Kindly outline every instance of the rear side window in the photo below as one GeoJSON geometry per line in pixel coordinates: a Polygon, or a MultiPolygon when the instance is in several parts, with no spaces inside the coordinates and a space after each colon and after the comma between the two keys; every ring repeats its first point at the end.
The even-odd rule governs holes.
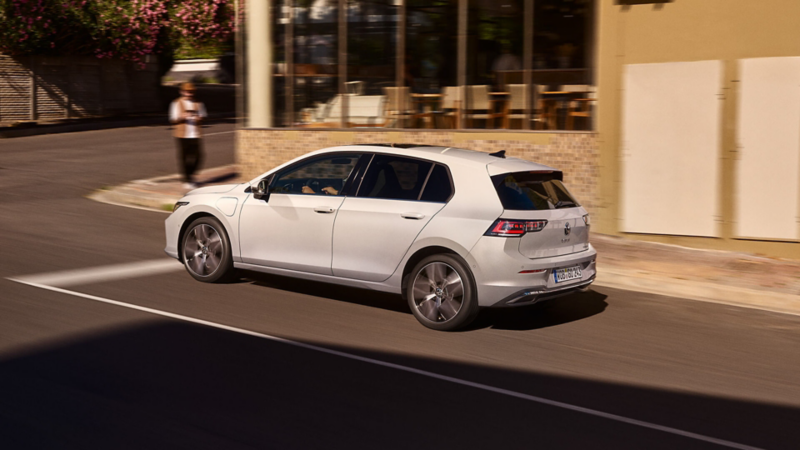
{"type": "Polygon", "coordinates": [[[365,175],[356,197],[404,200],[417,200],[424,183],[433,163],[414,159],[387,155],[375,155],[365,175]]]}
{"type": "Polygon", "coordinates": [[[492,180],[498,195],[505,209],[510,210],[546,210],[575,207],[580,206],[576,199],[572,196],[562,182],[560,172],[545,173],[539,172],[518,172],[493,176],[492,180]]]}
{"type": "Polygon", "coordinates": [[[450,177],[448,171],[444,166],[437,164],[434,167],[425,186],[420,201],[444,203],[451,197],[453,191],[450,177]]]}

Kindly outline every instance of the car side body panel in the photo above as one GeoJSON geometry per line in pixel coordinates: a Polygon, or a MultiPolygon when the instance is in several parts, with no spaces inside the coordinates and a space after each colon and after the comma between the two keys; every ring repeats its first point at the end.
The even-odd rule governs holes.
{"type": "Polygon", "coordinates": [[[328,196],[284,194],[271,194],[268,202],[250,196],[244,202],[239,217],[239,230],[242,242],[240,249],[242,262],[252,264],[331,275],[331,241],[336,214],[345,197],[328,196]]]}
{"type": "Polygon", "coordinates": [[[333,241],[333,275],[346,278],[352,278],[370,281],[385,281],[398,269],[399,264],[422,230],[442,208],[445,204],[414,201],[348,197],[339,209],[334,226],[333,241]]]}

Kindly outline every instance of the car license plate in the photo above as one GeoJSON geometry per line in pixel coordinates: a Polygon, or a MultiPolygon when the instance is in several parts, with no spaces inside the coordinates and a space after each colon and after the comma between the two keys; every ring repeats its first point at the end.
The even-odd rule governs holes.
{"type": "Polygon", "coordinates": [[[555,269],[553,273],[555,282],[558,283],[581,278],[581,271],[580,266],[576,266],[572,267],[559,269],[555,269]]]}

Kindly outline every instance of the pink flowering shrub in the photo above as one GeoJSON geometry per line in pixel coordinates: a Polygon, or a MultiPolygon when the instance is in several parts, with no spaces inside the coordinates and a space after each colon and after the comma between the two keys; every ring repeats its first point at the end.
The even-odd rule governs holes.
{"type": "Polygon", "coordinates": [[[130,61],[143,65],[147,55],[155,55],[172,51],[179,45],[201,46],[229,40],[233,32],[233,0],[0,0],[0,53],[15,55],[48,54],[53,55],[92,55],[99,58],[116,58],[130,61]]]}

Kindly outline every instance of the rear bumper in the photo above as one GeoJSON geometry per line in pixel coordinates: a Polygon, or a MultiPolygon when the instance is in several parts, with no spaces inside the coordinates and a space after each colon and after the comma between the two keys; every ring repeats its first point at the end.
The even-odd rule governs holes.
{"type": "Polygon", "coordinates": [[[593,282],[595,278],[593,275],[589,280],[579,282],[579,283],[552,289],[528,289],[520,291],[505,298],[492,305],[492,307],[511,307],[532,305],[539,302],[579,292],[585,292],[593,282]]]}
{"type": "Polygon", "coordinates": [[[527,258],[518,251],[518,243],[510,239],[491,237],[484,237],[473,247],[468,259],[475,278],[479,305],[483,307],[500,307],[529,305],[543,300],[573,293],[585,289],[594,281],[596,274],[596,250],[589,244],[585,250],[567,255],[533,259],[527,258]],[[576,267],[581,268],[581,278],[566,282],[556,283],[553,273],[554,269],[576,267]],[[535,273],[519,273],[525,271],[538,271],[535,273]]]}

